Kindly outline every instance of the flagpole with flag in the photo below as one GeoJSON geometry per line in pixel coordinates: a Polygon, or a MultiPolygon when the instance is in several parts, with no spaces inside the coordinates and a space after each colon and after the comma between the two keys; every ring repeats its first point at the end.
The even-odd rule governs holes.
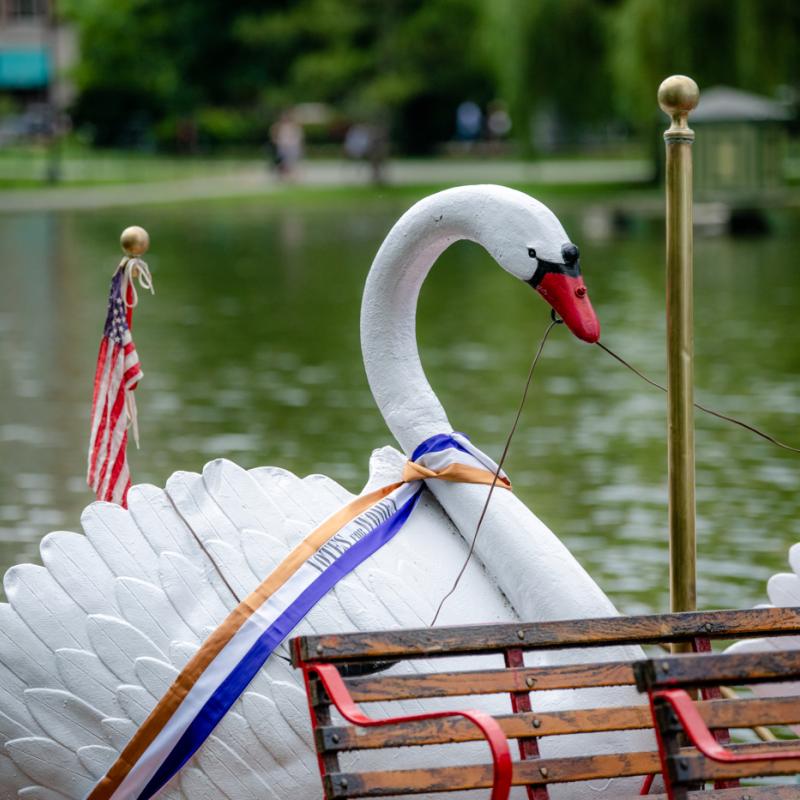
{"type": "Polygon", "coordinates": [[[121,236],[121,245],[125,255],[112,276],[105,326],[98,355],[94,384],[87,472],[87,482],[99,500],[114,502],[126,507],[127,493],[131,483],[127,457],[128,432],[130,428],[138,448],[138,429],[134,391],[143,375],[132,336],[132,314],[139,300],[135,284],[139,282],[140,287],[154,293],[149,267],[142,259],[149,247],[149,235],[142,227],[132,226],[124,230],[121,236]]]}

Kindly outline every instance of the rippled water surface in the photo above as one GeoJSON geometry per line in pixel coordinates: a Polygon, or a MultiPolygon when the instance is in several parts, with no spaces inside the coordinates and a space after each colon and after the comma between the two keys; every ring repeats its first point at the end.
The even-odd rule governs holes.
{"type": "MultiPolygon", "coordinates": [[[[24,215],[0,217],[0,568],[37,557],[38,539],[49,530],[78,528],[81,509],[90,499],[83,478],[93,368],[119,229],[135,221],[149,228],[154,244],[150,259],[158,294],[144,299],[136,314],[135,337],[145,373],[138,395],[142,449],[130,455],[134,481],[163,485],[172,470],[198,470],[212,457],[228,457],[247,467],[275,463],[301,474],[325,472],[356,492],[365,481],[369,452],[391,440],[363,378],[358,339],[358,310],[365,273],[384,234],[408,202],[396,199],[284,205],[274,200],[137,210],[24,215]]],[[[556,531],[624,611],[667,609],[665,400],[598,350],[578,343],[562,327],[553,332],[507,465],[518,494],[556,531]]],[[[696,246],[696,374],[699,399],[760,424],[778,436],[800,443],[800,274],[796,260],[800,239],[788,222],[773,237],[758,239],[698,239],[696,246]]],[[[479,247],[461,242],[444,255],[423,288],[418,325],[423,361],[454,425],[490,453],[500,453],[534,348],[548,320],[546,306],[535,294],[499,270],[479,247]]],[[[766,577],[785,567],[787,548],[800,539],[799,456],[781,452],[749,435],[702,416],[697,419],[699,591],[702,607],[738,607],[762,601],[766,577]]],[[[581,234],[583,213],[576,200],[563,207],[553,204],[581,248],[583,268],[608,344],[661,380],[664,374],[663,259],[660,235],[592,240],[581,234]]]]}

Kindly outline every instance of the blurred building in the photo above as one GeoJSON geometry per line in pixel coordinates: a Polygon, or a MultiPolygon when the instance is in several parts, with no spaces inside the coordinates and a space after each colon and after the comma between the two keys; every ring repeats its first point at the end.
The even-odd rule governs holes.
{"type": "Polygon", "coordinates": [[[31,104],[45,103],[53,110],[63,109],[72,99],[75,90],[68,77],[69,69],[77,59],[77,36],[70,26],[59,21],[56,0],[0,0],[0,96],[15,101],[20,110],[31,104]]]}
{"type": "Polygon", "coordinates": [[[787,140],[787,124],[793,116],[785,105],[769,98],[727,87],[714,87],[702,91],[697,109],[691,114],[689,124],[696,132],[694,165],[696,190],[701,196],[742,197],[754,197],[781,186],[784,181],[784,164],[787,140]]]}

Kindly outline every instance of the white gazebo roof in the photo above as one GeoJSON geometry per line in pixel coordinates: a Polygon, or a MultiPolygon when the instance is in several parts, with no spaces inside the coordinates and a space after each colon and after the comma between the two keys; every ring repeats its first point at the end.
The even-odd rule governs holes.
{"type": "Polygon", "coordinates": [[[690,123],[749,121],[753,122],[784,121],[791,119],[792,115],[784,105],[769,98],[729,87],[717,86],[701,92],[698,106],[691,114],[690,123]]]}

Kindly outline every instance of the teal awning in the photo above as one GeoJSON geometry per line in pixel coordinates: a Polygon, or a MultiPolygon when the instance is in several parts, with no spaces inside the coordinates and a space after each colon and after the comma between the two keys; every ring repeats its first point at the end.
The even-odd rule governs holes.
{"type": "Polygon", "coordinates": [[[50,78],[50,63],[49,52],[42,48],[30,49],[16,49],[0,50],[0,88],[21,89],[33,89],[47,86],[50,78]]]}

